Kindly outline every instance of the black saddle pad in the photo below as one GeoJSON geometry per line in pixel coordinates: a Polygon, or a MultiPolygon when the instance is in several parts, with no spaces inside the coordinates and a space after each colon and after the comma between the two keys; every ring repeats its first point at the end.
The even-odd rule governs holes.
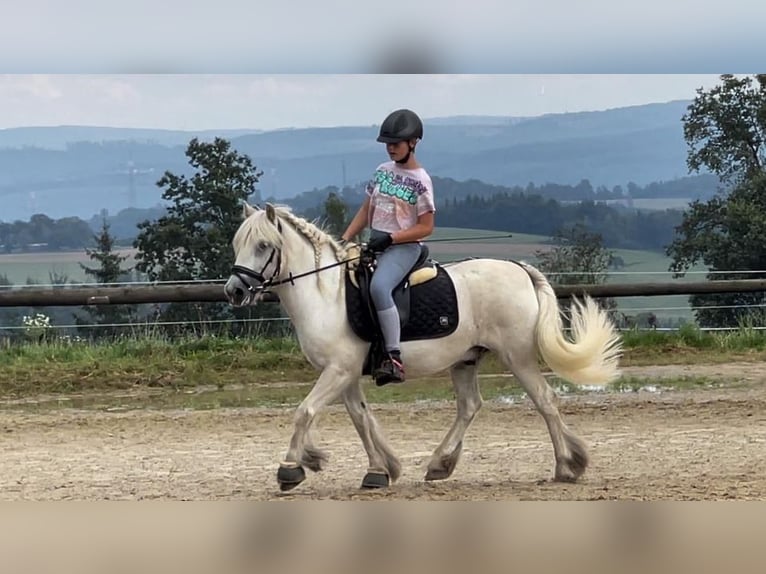
{"type": "MultiPolygon", "coordinates": [[[[429,281],[408,288],[410,301],[408,319],[401,329],[401,342],[445,337],[457,329],[459,318],[457,296],[453,281],[447,272],[437,263],[437,276],[429,281]]],[[[346,301],[348,318],[353,331],[364,340],[370,342],[378,338],[377,325],[370,316],[370,306],[364,301],[360,290],[351,281],[350,275],[346,272],[346,301]]],[[[397,295],[394,300],[399,299],[402,295],[397,295]]]]}

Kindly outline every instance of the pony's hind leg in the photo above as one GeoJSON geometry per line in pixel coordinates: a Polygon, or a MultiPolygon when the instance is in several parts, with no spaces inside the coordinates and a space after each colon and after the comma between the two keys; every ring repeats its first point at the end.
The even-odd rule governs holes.
{"type": "Polygon", "coordinates": [[[536,355],[531,351],[525,354],[523,360],[512,361],[509,356],[505,356],[505,361],[544,419],[550,434],[553,445],[556,465],[555,470],[554,480],[562,482],[575,482],[585,471],[589,463],[586,445],[564,423],[557,405],[558,399],[555,393],[542,374],[534,358],[536,355]]]}
{"type": "Polygon", "coordinates": [[[457,400],[457,411],[455,421],[441,443],[434,452],[429,463],[425,479],[426,481],[442,480],[451,476],[458,462],[461,453],[465,433],[483,404],[478,383],[478,361],[468,361],[455,364],[450,370],[451,377],[457,400]]]}
{"type": "Polygon", "coordinates": [[[349,371],[333,366],[329,366],[323,370],[318,379],[309,393],[297,408],[294,417],[294,430],[285,459],[280,465],[276,476],[282,490],[289,490],[295,487],[305,479],[304,466],[313,471],[320,471],[327,458],[325,453],[312,445],[309,439],[310,428],[316,416],[327,406],[339,398],[347,386],[353,382],[354,375],[349,371]]]}

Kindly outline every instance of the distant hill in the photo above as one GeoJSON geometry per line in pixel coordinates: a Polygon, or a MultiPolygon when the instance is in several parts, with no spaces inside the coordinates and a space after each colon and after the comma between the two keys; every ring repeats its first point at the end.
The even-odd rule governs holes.
{"type": "MultiPolygon", "coordinates": [[[[22,128],[0,131],[0,220],[26,219],[40,211],[54,217],[76,215],[87,219],[104,208],[113,213],[127,207],[147,208],[159,205],[161,192],[154,184],[165,170],[187,174],[189,167],[183,152],[191,137],[210,139],[218,135],[230,139],[237,150],[250,156],[264,174],[259,185],[262,194],[284,200],[306,191],[331,185],[354,185],[366,179],[377,164],[387,158],[380,144],[376,143],[377,126],[289,129],[259,132],[255,130],[209,130],[198,132],[67,126],[44,128],[22,128]]],[[[419,156],[433,175],[462,181],[474,179],[491,184],[509,186],[550,183],[575,184],[586,178],[595,187],[668,181],[686,176],[686,152],[681,119],[690,101],[677,101],[599,111],[547,115],[529,118],[482,116],[427,119],[419,156]]]]}
{"type": "Polygon", "coordinates": [[[262,130],[246,129],[213,131],[209,130],[191,131],[135,128],[126,128],[87,126],[57,126],[55,127],[27,127],[0,129],[0,149],[32,147],[61,150],[66,149],[68,144],[86,142],[130,141],[170,145],[185,145],[191,138],[210,139],[218,135],[225,137],[235,137],[246,134],[262,132],[262,130]]]}
{"type": "Polygon", "coordinates": [[[430,125],[497,125],[504,126],[516,124],[531,119],[530,117],[498,116],[464,115],[458,115],[454,116],[438,117],[427,118],[426,122],[430,125]]]}

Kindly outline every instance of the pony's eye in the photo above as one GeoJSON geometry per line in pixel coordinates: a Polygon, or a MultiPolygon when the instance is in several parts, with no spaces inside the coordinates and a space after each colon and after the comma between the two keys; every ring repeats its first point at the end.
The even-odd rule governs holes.
{"type": "Polygon", "coordinates": [[[269,246],[269,244],[268,243],[264,241],[260,241],[257,246],[259,250],[266,250],[269,246]]]}

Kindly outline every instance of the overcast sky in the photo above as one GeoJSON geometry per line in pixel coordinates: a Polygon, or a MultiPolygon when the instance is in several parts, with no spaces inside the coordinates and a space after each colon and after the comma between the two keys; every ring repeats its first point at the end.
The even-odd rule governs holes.
{"type": "Polygon", "coordinates": [[[590,73],[661,72],[705,73],[757,71],[762,65],[766,37],[763,33],[766,9],[764,0],[728,0],[719,3],[696,0],[646,0],[627,2],[612,0],[472,0],[468,3],[439,0],[408,0],[404,4],[363,2],[358,0],[296,0],[284,1],[222,0],[199,2],[184,0],[3,0],[0,21],[0,72],[154,72],[343,73],[368,72],[394,53],[410,58],[426,56],[444,72],[491,73],[590,73]]]}
{"type": "Polygon", "coordinates": [[[0,75],[0,128],[25,126],[84,125],[181,129],[218,129],[231,128],[270,129],[313,126],[366,125],[379,123],[388,112],[398,107],[410,107],[426,118],[459,114],[524,116],[571,111],[596,110],[654,102],[694,98],[696,88],[714,86],[720,79],[715,75],[378,75],[0,75]]]}
{"type": "Polygon", "coordinates": [[[378,124],[391,109],[410,106],[426,118],[453,114],[526,115],[607,108],[695,97],[695,88],[715,85],[718,75],[683,75],[676,72],[702,74],[759,72],[766,49],[766,3],[762,0],[730,0],[713,4],[694,0],[643,0],[639,2],[548,0],[476,0],[445,3],[441,0],[408,0],[405,6],[344,0],[292,0],[288,2],[153,0],[110,2],[102,0],[5,0],[0,25],[0,74],[0,114],[0,128],[70,124],[188,129],[261,128],[378,124]],[[366,76],[380,71],[506,73],[515,75],[366,76]],[[158,75],[118,75],[138,72],[158,75]],[[285,73],[315,74],[291,77],[285,73]]]}

